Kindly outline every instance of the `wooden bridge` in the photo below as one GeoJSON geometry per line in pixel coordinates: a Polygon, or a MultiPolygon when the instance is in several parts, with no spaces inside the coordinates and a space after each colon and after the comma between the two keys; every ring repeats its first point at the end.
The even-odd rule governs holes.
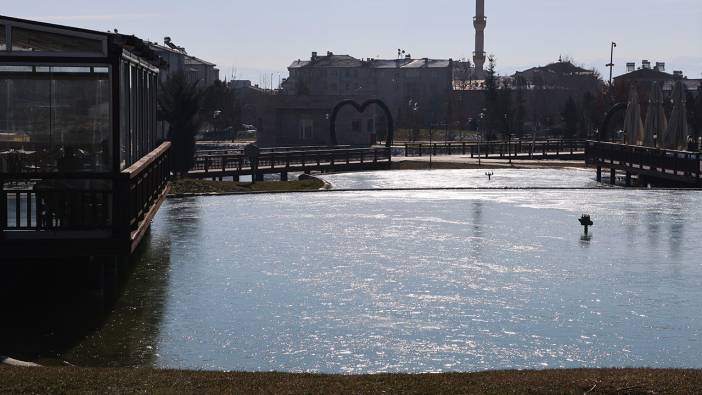
{"type": "Polygon", "coordinates": [[[632,186],[632,176],[636,174],[640,187],[649,184],[664,186],[702,187],[702,181],[701,177],[702,169],[701,152],[696,152],[671,150],[604,142],[588,141],[586,145],[586,162],[597,167],[597,180],[602,183],[602,168],[610,168],[610,184],[615,185],[617,177],[617,170],[625,173],[625,182],[627,186],[632,186]]]}
{"type": "Polygon", "coordinates": [[[237,181],[243,176],[254,176],[258,180],[262,180],[265,174],[279,174],[282,180],[287,180],[289,172],[310,172],[355,171],[389,169],[392,163],[391,148],[386,147],[378,148],[361,148],[339,147],[328,148],[312,147],[302,148],[262,148],[254,160],[241,151],[219,152],[206,152],[198,154],[189,176],[195,178],[221,180],[225,177],[232,177],[237,181]]]}
{"type": "Polygon", "coordinates": [[[521,139],[510,141],[488,141],[480,143],[474,142],[442,143],[419,143],[405,144],[405,157],[411,157],[436,155],[461,155],[473,158],[479,157],[490,158],[519,159],[531,159],[535,160],[544,159],[577,160],[582,160],[585,156],[585,140],[525,140],[521,139]]]}
{"type": "Polygon", "coordinates": [[[0,254],[3,258],[16,257],[102,256],[127,256],[136,249],[169,190],[170,164],[169,154],[171,143],[165,142],[128,168],[118,173],[70,172],[24,172],[0,173],[0,254]]]}

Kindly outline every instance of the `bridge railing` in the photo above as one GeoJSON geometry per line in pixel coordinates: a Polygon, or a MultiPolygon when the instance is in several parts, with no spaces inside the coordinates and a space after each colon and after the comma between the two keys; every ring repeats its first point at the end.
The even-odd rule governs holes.
{"type": "MultiPolygon", "coordinates": [[[[310,151],[330,149],[349,149],[353,147],[346,145],[338,145],[333,147],[325,146],[301,146],[265,147],[259,148],[261,153],[283,152],[296,151],[310,151]]],[[[238,147],[236,148],[226,148],[220,149],[198,150],[196,153],[196,157],[214,156],[233,155],[244,155],[244,147],[238,147]]]]}
{"type": "Polygon", "coordinates": [[[170,174],[170,164],[169,159],[170,143],[166,142],[129,168],[119,173],[62,173],[58,172],[10,173],[0,173],[0,247],[8,235],[18,238],[28,237],[40,241],[45,236],[49,237],[65,236],[67,232],[89,233],[91,237],[111,238],[118,242],[127,242],[129,237],[139,226],[159,196],[164,193],[170,174]]]}
{"type": "Polygon", "coordinates": [[[405,156],[410,157],[434,155],[470,155],[471,157],[484,156],[514,157],[519,156],[533,157],[536,156],[542,157],[552,155],[557,156],[564,154],[573,154],[577,152],[584,152],[586,140],[562,140],[535,140],[489,141],[480,143],[474,142],[440,143],[429,144],[427,143],[411,143],[405,144],[405,156]]]}
{"type": "Polygon", "coordinates": [[[680,175],[695,178],[699,181],[702,174],[702,162],[701,153],[697,152],[670,150],[656,148],[595,141],[588,141],[586,148],[586,160],[588,164],[601,165],[615,165],[664,174],[680,175]]]}
{"type": "MultiPolygon", "coordinates": [[[[257,169],[287,169],[292,167],[307,168],[357,163],[371,163],[386,162],[391,160],[391,149],[386,147],[380,148],[356,148],[285,151],[273,150],[269,152],[261,152],[258,157],[257,169]]],[[[192,170],[206,173],[213,172],[224,172],[228,171],[241,172],[251,170],[250,158],[243,154],[229,155],[215,155],[199,156],[195,158],[192,170]]]]}

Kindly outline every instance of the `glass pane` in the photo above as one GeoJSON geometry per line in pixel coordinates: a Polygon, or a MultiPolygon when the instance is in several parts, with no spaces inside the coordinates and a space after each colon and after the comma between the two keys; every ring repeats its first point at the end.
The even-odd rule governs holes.
{"type": "Polygon", "coordinates": [[[85,38],[31,30],[13,27],[12,34],[12,51],[27,51],[34,52],[38,51],[47,52],[95,53],[103,53],[102,41],[85,38]]]}
{"type": "Polygon", "coordinates": [[[0,73],[0,171],[64,171],[68,172],[83,171],[107,172],[111,170],[112,148],[110,93],[111,87],[108,74],[24,73],[0,73]]]}
{"type": "Polygon", "coordinates": [[[55,73],[89,73],[91,72],[91,68],[89,67],[51,67],[51,71],[55,73]]]}
{"type": "Polygon", "coordinates": [[[6,36],[6,30],[4,25],[0,24],[0,51],[3,51],[7,49],[6,36]]]}
{"type": "Polygon", "coordinates": [[[32,72],[33,70],[32,66],[0,66],[0,72],[32,72]]]}

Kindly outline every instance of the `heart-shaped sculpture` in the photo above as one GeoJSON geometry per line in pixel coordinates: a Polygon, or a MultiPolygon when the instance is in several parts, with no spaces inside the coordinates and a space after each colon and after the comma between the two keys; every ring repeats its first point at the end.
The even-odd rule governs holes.
{"type": "Polygon", "coordinates": [[[394,123],[391,112],[385,103],[379,99],[371,99],[366,101],[360,105],[353,100],[349,99],[340,102],[333,108],[330,119],[330,132],[332,145],[338,145],[336,133],[336,121],[339,111],[345,106],[349,105],[353,107],[360,113],[364,112],[369,105],[376,104],[384,111],[386,117],[388,130],[386,140],[386,147],[392,147],[394,140],[394,123]]]}

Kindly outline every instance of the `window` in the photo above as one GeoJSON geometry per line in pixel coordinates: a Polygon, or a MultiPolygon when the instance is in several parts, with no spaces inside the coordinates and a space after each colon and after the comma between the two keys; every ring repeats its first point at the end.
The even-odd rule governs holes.
{"type": "Polygon", "coordinates": [[[12,51],[35,52],[59,52],[82,53],[103,53],[103,42],[100,40],[86,38],[32,30],[16,27],[12,27],[12,51]]]}
{"type": "Polygon", "coordinates": [[[111,88],[109,73],[90,72],[90,67],[85,68],[86,72],[68,72],[60,68],[45,66],[8,66],[16,70],[0,70],[0,130],[6,138],[0,144],[0,151],[15,146],[19,142],[31,145],[37,159],[32,165],[42,171],[109,171],[112,163],[111,88]]]}
{"type": "Polygon", "coordinates": [[[353,120],[352,123],[351,127],[353,132],[360,132],[361,130],[361,121],[359,120],[353,120]]]}
{"type": "Polygon", "coordinates": [[[313,121],[314,120],[304,119],[300,121],[300,140],[309,140],[313,138],[313,121]]]}
{"type": "Polygon", "coordinates": [[[4,51],[7,50],[6,34],[6,30],[5,25],[0,24],[0,51],[4,51]]]}

